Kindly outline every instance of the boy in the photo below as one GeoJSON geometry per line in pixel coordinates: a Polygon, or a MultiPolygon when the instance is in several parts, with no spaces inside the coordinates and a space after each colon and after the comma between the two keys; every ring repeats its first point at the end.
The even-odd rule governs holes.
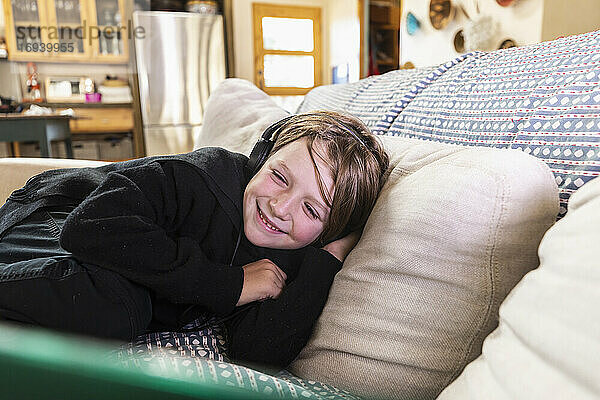
{"type": "Polygon", "coordinates": [[[358,119],[331,111],[292,116],[278,124],[274,146],[265,163],[250,170],[245,156],[214,147],[176,156],[146,158],[99,167],[45,172],[30,179],[24,187],[14,192],[0,211],[0,317],[69,331],[129,340],[147,331],[177,330],[203,312],[226,317],[229,353],[233,360],[284,368],[304,346],[327,298],[329,288],[347,253],[354,247],[382,185],[388,159],[379,142],[358,119]]]}

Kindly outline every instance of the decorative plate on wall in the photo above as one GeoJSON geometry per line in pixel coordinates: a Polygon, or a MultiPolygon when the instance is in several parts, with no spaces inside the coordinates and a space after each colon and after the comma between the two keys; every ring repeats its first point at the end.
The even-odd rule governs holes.
{"type": "Polygon", "coordinates": [[[496,1],[499,5],[503,7],[507,7],[511,5],[512,4],[514,0],[496,0],[496,1]]]}
{"type": "Polygon", "coordinates": [[[449,22],[454,18],[455,10],[452,4],[451,0],[430,0],[430,6],[429,15],[431,23],[434,28],[439,30],[445,28],[449,22]]]}
{"type": "Polygon", "coordinates": [[[463,30],[461,29],[454,35],[453,44],[454,44],[454,48],[457,53],[461,53],[465,52],[465,43],[464,39],[463,30]]]}
{"type": "Polygon", "coordinates": [[[414,35],[420,28],[420,22],[415,16],[412,12],[408,12],[406,18],[407,31],[410,36],[414,35]]]}
{"type": "Polygon", "coordinates": [[[513,47],[517,47],[516,43],[514,40],[510,39],[506,39],[500,44],[499,49],[505,49],[513,47]]]}

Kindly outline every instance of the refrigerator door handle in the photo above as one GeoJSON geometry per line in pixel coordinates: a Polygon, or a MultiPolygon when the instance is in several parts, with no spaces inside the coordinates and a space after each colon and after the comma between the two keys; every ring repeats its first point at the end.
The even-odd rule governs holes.
{"type": "MultiPolygon", "coordinates": [[[[208,37],[207,44],[204,48],[205,52],[205,57],[202,58],[205,64],[204,73],[205,71],[205,81],[207,84],[208,92],[209,94],[212,90],[210,83],[210,69],[209,65],[210,53],[210,45],[212,37],[213,26],[216,20],[212,19],[209,26],[207,30],[207,35],[208,37]]],[[[204,110],[204,103],[202,106],[204,110]]]]}
{"type": "MultiPolygon", "coordinates": [[[[149,89],[148,74],[144,73],[140,74],[140,73],[137,74],[138,78],[138,84],[140,93],[145,93],[143,94],[149,93],[149,89]]],[[[150,107],[146,104],[146,100],[144,96],[139,96],[141,101],[142,111],[143,109],[142,113],[145,114],[149,112],[148,107],[150,107]]],[[[146,121],[143,122],[146,123],[146,121]]]]}

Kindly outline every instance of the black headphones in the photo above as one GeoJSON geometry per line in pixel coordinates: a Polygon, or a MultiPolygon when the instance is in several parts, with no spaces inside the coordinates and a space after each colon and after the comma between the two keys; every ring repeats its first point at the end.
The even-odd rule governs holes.
{"type": "Polygon", "coordinates": [[[257,173],[267,159],[275,143],[279,131],[284,124],[295,116],[294,115],[290,115],[268,126],[261,136],[260,140],[254,145],[248,160],[247,167],[253,176],[257,173]]]}

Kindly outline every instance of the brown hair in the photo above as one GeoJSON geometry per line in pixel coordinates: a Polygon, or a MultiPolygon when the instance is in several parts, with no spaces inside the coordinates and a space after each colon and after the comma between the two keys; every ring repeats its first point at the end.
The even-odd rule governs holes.
{"type": "Polygon", "coordinates": [[[307,137],[307,147],[317,175],[320,192],[331,211],[327,222],[323,231],[317,240],[317,243],[324,244],[340,236],[362,228],[366,222],[375,203],[384,181],[384,176],[389,164],[389,158],[380,142],[359,119],[349,115],[331,111],[318,111],[309,113],[296,115],[288,120],[280,129],[270,156],[287,144],[302,138],[307,137]],[[335,187],[333,198],[327,192],[315,162],[314,153],[321,158],[329,168],[335,187]],[[316,139],[322,145],[325,151],[323,156],[313,149],[313,143],[316,139]]]}

